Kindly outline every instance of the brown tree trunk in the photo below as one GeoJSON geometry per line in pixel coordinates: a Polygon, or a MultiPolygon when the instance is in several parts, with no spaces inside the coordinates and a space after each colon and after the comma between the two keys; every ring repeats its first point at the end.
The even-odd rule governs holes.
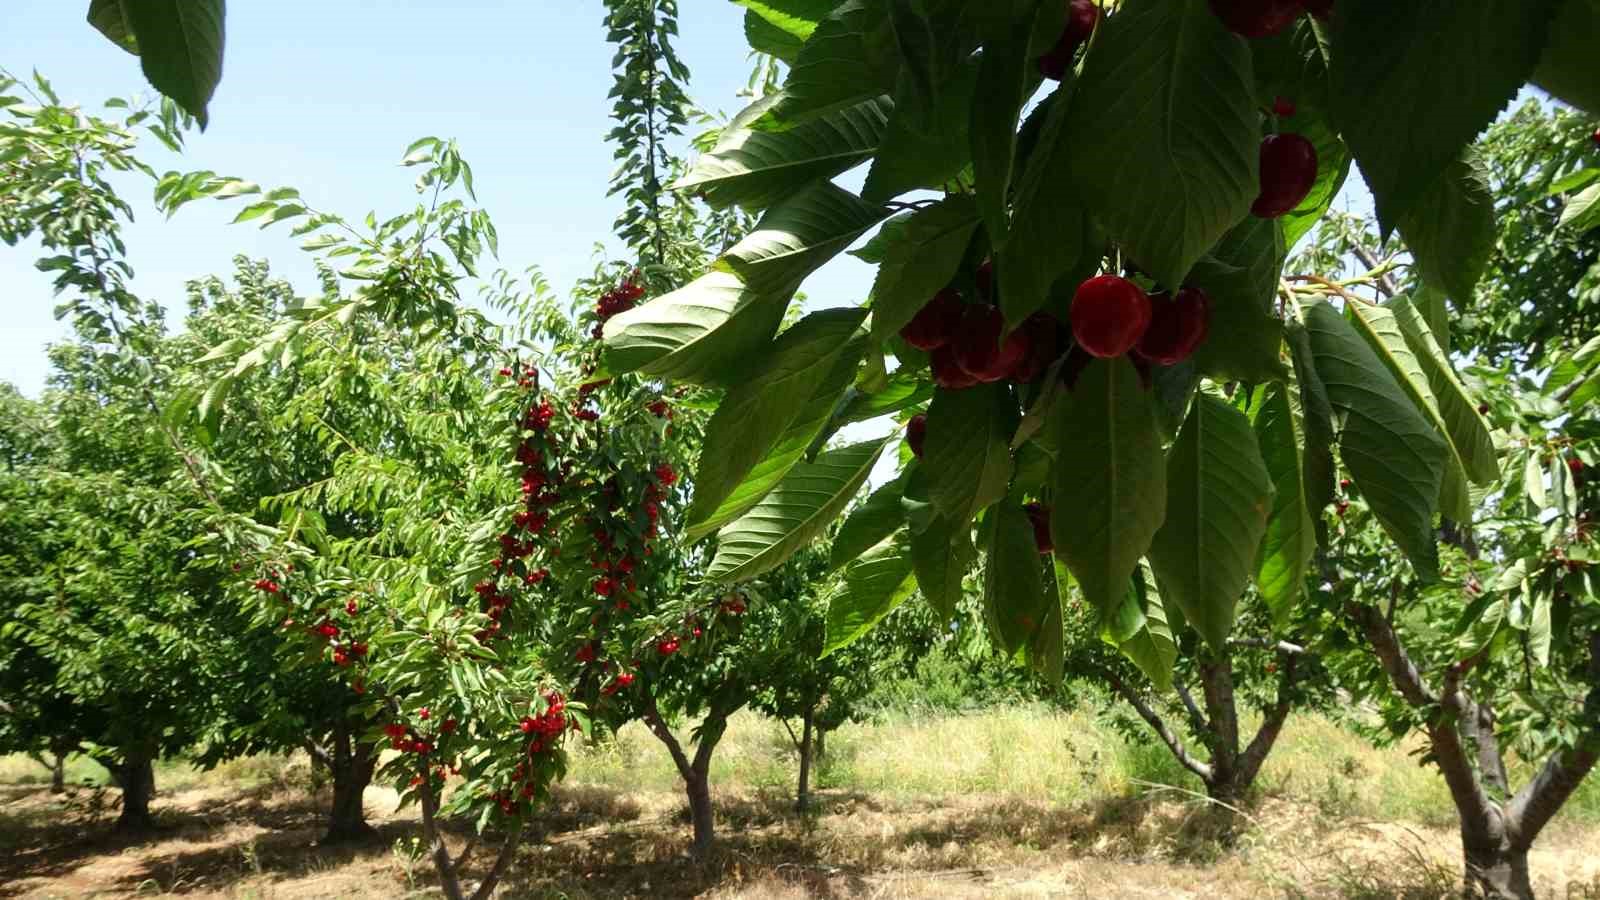
{"type": "Polygon", "coordinates": [[[714,810],[709,790],[709,780],[706,772],[695,770],[685,778],[685,788],[693,826],[693,836],[692,853],[697,856],[705,854],[711,847],[715,839],[715,829],[714,810]]]}
{"type": "Polygon", "coordinates": [[[813,710],[808,709],[804,716],[799,751],[799,770],[797,796],[795,808],[797,812],[804,813],[808,808],[810,775],[813,751],[813,710]]]}
{"type": "Polygon", "coordinates": [[[377,748],[353,742],[350,751],[336,754],[332,765],[333,795],[327,830],[322,843],[339,843],[365,840],[378,833],[365,821],[364,792],[370,783],[377,763],[377,748]]]}
{"type": "Polygon", "coordinates": [[[51,755],[51,793],[59,794],[65,792],[65,783],[64,766],[66,753],[53,751],[51,755]]]}
{"type": "Polygon", "coordinates": [[[1497,845],[1480,845],[1464,844],[1466,869],[1464,882],[1469,896],[1480,896],[1494,900],[1533,900],[1534,896],[1529,870],[1527,849],[1517,849],[1502,841],[1497,845]]]}
{"type": "Polygon", "coordinates": [[[110,768],[115,782],[121,790],[121,811],[116,826],[118,831],[139,832],[152,829],[155,823],[150,811],[150,803],[154,793],[153,763],[148,756],[131,755],[123,761],[110,768]]]}

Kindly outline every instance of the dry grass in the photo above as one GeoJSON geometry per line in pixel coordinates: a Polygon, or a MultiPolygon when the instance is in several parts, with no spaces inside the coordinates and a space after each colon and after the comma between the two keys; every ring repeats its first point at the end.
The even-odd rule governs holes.
{"type": "MultiPolygon", "coordinates": [[[[1158,749],[1124,740],[1088,715],[1024,709],[935,721],[896,720],[847,728],[831,737],[816,811],[803,819],[789,812],[793,760],[781,727],[748,715],[735,720],[712,773],[719,806],[720,845],[707,859],[691,861],[677,778],[660,747],[643,730],[627,729],[614,744],[579,752],[572,775],[521,852],[503,896],[538,898],[682,897],[741,898],[1196,897],[1446,897],[1455,892],[1458,846],[1438,777],[1397,750],[1379,751],[1324,720],[1301,718],[1269,765],[1264,795],[1237,847],[1226,851],[1217,844],[1218,820],[1158,749]]],[[[42,789],[43,768],[27,763],[39,780],[0,789],[0,897],[61,897],[183,894],[198,898],[392,898],[433,893],[432,871],[419,856],[412,814],[394,815],[394,793],[374,788],[366,800],[381,835],[363,847],[316,848],[321,798],[312,795],[303,761],[256,760],[204,774],[180,766],[160,772],[162,832],[136,844],[109,834],[110,809],[94,807],[91,788],[55,798],[42,789]]],[[[1590,783],[1572,811],[1542,836],[1533,864],[1543,894],[1572,897],[1568,882],[1585,884],[1600,898],[1596,785],[1590,783]]],[[[0,778],[10,778],[25,764],[0,759],[0,778]]]]}

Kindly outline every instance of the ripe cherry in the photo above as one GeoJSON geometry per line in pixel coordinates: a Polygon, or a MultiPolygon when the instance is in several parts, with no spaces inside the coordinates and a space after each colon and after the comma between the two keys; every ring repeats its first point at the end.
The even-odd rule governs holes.
{"type": "Polygon", "coordinates": [[[1051,535],[1051,508],[1041,503],[1034,502],[1026,505],[1024,509],[1033,529],[1036,548],[1041,555],[1053,552],[1053,541],[1051,535]]]}
{"type": "Polygon", "coordinates": [[[1597,128],[1591,136],[1592,142],[1597,146],[1595,147],[1600,148],[1600,128],[1597,128]]]}
{"type": "Polygon", "coordinates": [[[1574,482],[1581,485],[1584,481],[1586,476],[1586,465],[1579,457],[1575,456],[1567,457],[1566,464],[1574,480],[1574,482]]]}
{"type": "Polygon", "coordinates": [[[1302,0],[1208,0],[1211,10],[1229,30],[1248,38],[1265,38],[1280,32],[1294,21],[1303,11],[1302,0]]]}
{"type": "Polygon", "coordinates": [[[915,457],[922,458],[926,434],[926,414],[916,414],[908,421],[905,428],[905,439],[915,457]]]}
{"type": "Polygon", "coordinates": [[[933,351],[950,343],[960,329],[964,306],[959,292],[951,288],[946,288],[935,295],[900,332],[903,339],[914,348],[925,351],[933,351]]]}
{"type": "Polygon", "coordinates": [[[1099,11],[1093,0],[1069,0],[1067,7],[1067,19],[1062,35],[1052,49],[1038,59],[1038,67],[1041,74],[1050,79],[1061,81],[1070,65],[1078,47],[1090,37],[1099,20],[1099,11]]]}
{"type": "Polygon", "coordinates": [[[934,351],[931,355],[931,370],[934,382],[939,387],[946,390],[959,390],[971,387],[978,383],[977,379],[965,371],[958,362],[953,347],[946,345],[934,351]]]}
{"type": "Polygon", "coordinates": [[[1034,383],[1061,354],[1061,349],[1064,343],[1058,321],[1052,316],[1041,312],[1030,316],[1018,329],[1027,334],[1028,352],[1013,368],[1010,374],[1010,379],[1019,384],[1034,383]]]}
{"type": "Polygon", "coordinates": [[[1210,301],[1208,295],[1198,288],[1187,287],[1179,291],[1176,297],[1163,293],[1151,297],[1152,315],[1150,326],[1134,350],[1135,354],[1150,363],[1167,366],[1174,365],[1190,357],[1205,339],[1209,331],[1210,301]]]}
{"type": "Polygon", "coordinates": [[[1070,311],[1072,330],[1077,344],[1090,354],[1100,358],[1112,358],[1124,355],[1136,345],[1150,325],[1152,314],[1150,299],[1135,283],[1117,276],[1103,275],[1088,280],[1079,285],[1073,299],[1070,311]]]}
{"type": "Polygon", "coordinates": [[[994,288],[993,263],[992,259],[985,259],[975,271],[974,277],[979,297],[986,301],[993,302],[994,296],[993,286],[994,288]]]}
{"type": "Polygon", "coordinates": [[[1029,336],[1021,330],[1015,331],[1002,342],[1001,337],[1005,324],[1004,317],[998,307],[974,304],[968,307],[962,319],[960,330],[953,343],[956,363],[978,382],[987,383],[1005,379],[1029,351],[1029,336]]]}
{"type": "Polygon", "coordinates": [[[1274,99],[1273,110],[1274,115],[1284,118],[1292,117],[1296,114],[1297,108],[1293,101],[1286,97],[1279,96],[1274,99]]]}
{"type": "Polygon", "coordinates": [[[1253,214],[1262,218],[1277,218],[1295,209],[1306,197],[1316,182],[1318,167],[1317,153],[1310,141],[1298,134],[1285,133],[1266,136],[1260,146],[1260,192],[1251,209],[1253,214]]]}

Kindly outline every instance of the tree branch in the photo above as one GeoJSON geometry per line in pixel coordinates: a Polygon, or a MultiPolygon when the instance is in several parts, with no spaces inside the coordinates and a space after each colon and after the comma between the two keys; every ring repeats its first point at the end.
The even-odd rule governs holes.
{"type": "Polygon", "coordinates": [[[1196,730],[1205,730],[1211,727],[1186,685],[1174,678],[1174,687],[1196,730]]]}
{"type": "Polygon", "coordinates": [[[662,719],[657,702],[652,692],[646,687],[641,693],[643,698],[645,714],[641,719],[647,727],[667,748],[681,776],[688,779],[693,773],[692,764],[683,749],[681,744],[662,719]]]}
{"type": "Polygon", "coordinates": [[[331,753],[314,740],[308,738],[302,745],[311,758],[331,771],[334,767],[333,757],[331,753]]]}
{"type": "Polygon", "coordinates": [[[427,758],[423,756],[420,763],[421,785],[421,809],[424,838],[430,845],[430,853],[440,878],[441,889],[448,900],[465,900],[450,855],[436,824],[437,799],[428,766],[427,758]]]}
{"type": "Polygon", "coordinates": [[[1243,785],[1251,783],[1274,745],[1293,706],[1297,659],[1297,654],[1280,651],[1281,665],[1276,701],[1273,707],[1268,711],[1260,728],[1240,757],[1238,778],[1243,785]]]}
{"type": "Polygon", "coordinates": [[[1105,671],[1104,675],[1114,690],[1124,698],[1159,736],[1174,756],[1184,767],[1203,780],[1209,783],[1212,777],[1212,770],[1210,766],[1193,758],[1184,746],[1182,742],[1169,728],[1159,715],[1119,678],[1113,672],[1105,671]]]}
{"type": "Polygon", "coordinates": [[[514,828],[508,833],[494,864],[474,894],[472,900],[489,900],[505,873],[514,857],[524,829],[524,823],[520,819],[514,828]]]}
{"type": "Polygon", "coordinates": [[[1276,641],[1264,638],[1235,637],[1229,640],[1229,644],[1233,646],[1272,650],[1282,654],[1292,656],[1309,655],[1307,650],[1302,646],[1286,641],[1276,641]]]}
{"type": "MultiPolygon", "coordinates": [[[[1600,761],[1600,727],[1592,724],[1579,737],[1576,747],[1557,752],[1548,759],[1533,780],[1524,786],[1510,802],[1506,815],[1508,832],[1514,846],[1524,849],[1530,846],[1539,833],[1600,761]]],[[[1592,686],[1584,702],[1584,717],[1591,723],[1600,722],[1600,630],[1590,634],[1589,644],[1590,654],[1589,673],[1592,686]]]]}

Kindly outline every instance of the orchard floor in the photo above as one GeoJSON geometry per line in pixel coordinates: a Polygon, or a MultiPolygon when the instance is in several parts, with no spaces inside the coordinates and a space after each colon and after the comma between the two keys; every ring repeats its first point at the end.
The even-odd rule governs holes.
{"type": "MultiPolygon", "coordinates": [[[[1232,851],[1218,848],[1215,815],[1154,749],[1125,740],[1091,716],[1026,709],[950,719],[902,719],[851,727],[831,737],[814,813],[802,818],[790,812],[793,763],[779,725],[740,716],[718,754],[719,847],[704,860],[689,861],[687,820],[663,752],[641,731],[625,731],[619,742],[580,754],[571,778],[522,850],[501,898],[915,898],[1152,897],[1447,897],[1455,891],[1458,847],[1442,785],[1399,749],[1378,752],[1331,723],[1308,717],[1297,722],[1268,766],[1262,796],[1232,851]]],[[[158,771],[158,832],[135,840],[111,832],[113,793],[88,785],[104,776],[82,760],[69,767],[69,780],[86,783],[64,796],[50,794],[31,761],[0,758],[0,897],[50,898],[172,895],[237,898],[389,898],[437,895],[430,867],[415,845],[419,830],[414,810],[396,813],[394,792],[371,788],[365,802],[378,836],[357,846],[317,847],[324,794],[313,792],[308,767],[298,759],[249,759],[206,774],[173,765],[158,771]]],[[[1600,789],[1591,780],[1540,840],[1532,863],[1541,896],[1600,898],[1600,789]]]]}

